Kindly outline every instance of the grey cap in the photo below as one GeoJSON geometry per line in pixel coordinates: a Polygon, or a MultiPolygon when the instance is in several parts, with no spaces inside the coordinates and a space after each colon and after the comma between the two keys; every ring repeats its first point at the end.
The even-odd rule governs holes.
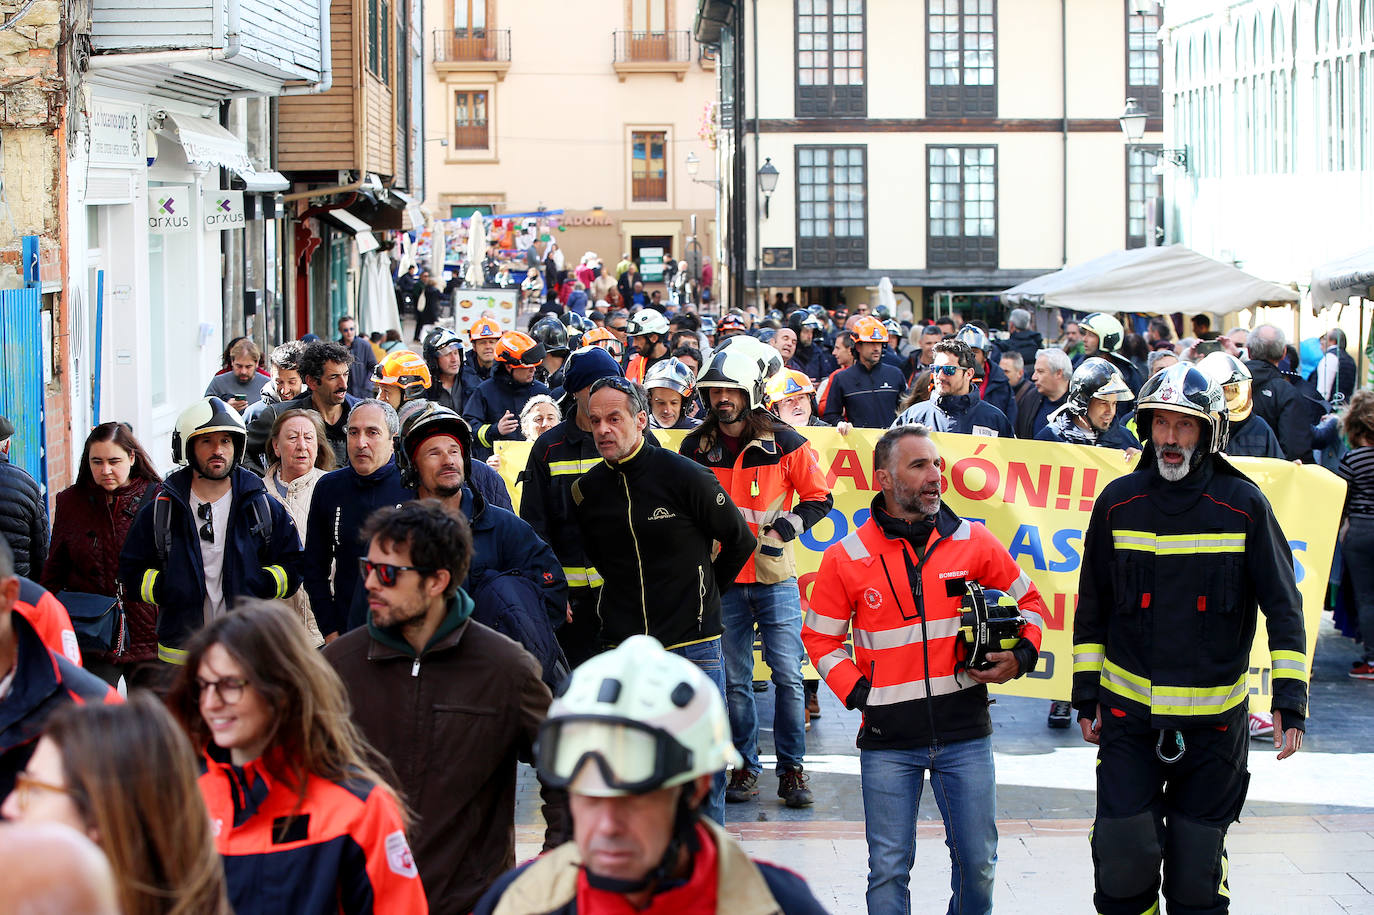
{"type": "Polygon", "coordinates": [[[14,432],[14,427],[11,421],[3,415],[0,415],[0,441],[11,437],[14,432]]]}

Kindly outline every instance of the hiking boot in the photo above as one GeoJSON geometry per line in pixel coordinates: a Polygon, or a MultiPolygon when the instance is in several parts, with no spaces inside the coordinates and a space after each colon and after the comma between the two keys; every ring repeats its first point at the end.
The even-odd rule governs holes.
{"type": "Polygon", "coordinates": [[[808,726],[809,724],[809,719],[821,717],[819,702],[818,692],[808,692],[806,696],[806,710],[808,718],[808,726]]]}
{"type": "Polygon", "coordinates": [[[1071,726],[1073,719],[1073,709],[1071,703],[1067,701],[1052,701],[1046,726],[1052,729],[1066,729],[1071,726]]]}
{"type": "Polygon", "coordinates": [[[1356,679],[1374,680],[1374,665],[1367,661],[1361,661],[1353,664],[1349,672],[1349,677],[1356,679]]]}
{"type": "Polygon", "coordinates": [[[779,777],[778,795],[788,808],[802,808],[811,806],[814,802],[813,795],[809,787],[809,779],[800,766],[796,768],[785,772],[779,777]]]}
{"type": "Polygon", "coordinates": [[[733,769],[725,792],[726,801],[732,803],[741,803],[750,801],[759,793],[758,786],[758,773],[747,769],[733,769]]]}

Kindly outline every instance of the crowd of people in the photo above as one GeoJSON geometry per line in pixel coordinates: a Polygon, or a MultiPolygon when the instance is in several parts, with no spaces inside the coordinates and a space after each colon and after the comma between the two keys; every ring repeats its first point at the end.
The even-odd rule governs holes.
{"type": "MultiPolygon", "coordinates": [[[[118,912],[438,912],[711,910],[822,911],[799,877],[749,860],[722,830],[728,804],[754,803],[762,776],[754,643],[771,671],[775,794],[789,808],[812,805],[805,733],[820,710],[813,670],[848,708],[857,708],[871,913],[906,912],[922,779],[929,773],[952,849],[952,912],[990,912],[997,842],[988,688],[1036,670],[1046,606],[1034,581],[985,527],[958,517],[941,499],[938,432],[1109,447],[1140,463],[1098,495],[1088,529],[1074,634],[1073,690],[1048,718],[1100,746],[1094,900],[1098,912],[1148,912],[1162,886],[1170,905],[1226,910],[1225,831],[1241,809],[1248,738],[1271,737],[1281,759],[1300,748],[1306,712],[1306,648],[1290,552],[1265,497],[1228,459],[1239,454],[1331,463],[1350,485],[1341,531],[1358,624],[1374,633],[1374,393],[1359,391],[1338,330],[1309,381],[1276,326],[1213,335],[1202,315],[1184,340],[1162,319],[1140,337],[1103,312],[1064,325],[1061,341],[1046,343],[1020,308],[999,331],[956,315],[905,327],[883,309],[795,305],[703,315],[686,300],[610,299],[615,282],[585,261],[594,295],[582,305],[543,298],[525,331],[478,319],[462,335],[439,323],[418,348],[375,349],[346,315],[336,340],[292,340],[264,355],[250,340],[233,341],[205,396],[178,416],[165,478],[125,424],[105,422],[86,437],[77,483],[58,495],[50,532],[43,500],[0,463],[0,797],[20,828],[65,823],[99,847],[118,912]],[[833,496],[804,429],[884,429],[874,454],[876,489],[868,520],[826,551],[803,615],[793,543],[833,509],[833,496]],[[539,773],[546,856],[514,871],[516,767],[524,761],[539,773]],[[1262,610],[1273,662],[1273,708],[1247,708],[1248,650],[1262,610]],[[992,643],[970,642],[967,613],[1008,629],[992,643]],[[530,441],[525,466],[503,469],[497,442],[530,441]],[[1197,634],[1164,645],[1149,635],[1163,629],[1197,634]],[[500,471],[522,481],[518,506],[500,471]],[[665,430],[686,430],[678,448],[666,447],[665,430]]],[[[1368,648],[1350,676],[1374,680],[1368,648]]],[[[0,456],[15,431],[0,417],[0,456]]]]}

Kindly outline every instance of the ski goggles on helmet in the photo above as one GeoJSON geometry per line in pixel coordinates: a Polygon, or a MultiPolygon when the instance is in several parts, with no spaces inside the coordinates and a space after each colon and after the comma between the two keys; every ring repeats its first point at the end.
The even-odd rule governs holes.
{"type": "Polygon", "coordinates": [[[614,791],[635,794],[656,790],[671,778],[690,771],[692,762],[690,751],[664,730],[640,722],[612,716],[581,715],[548,719],[540,726],[535,751],[537,769],[543,783],[557,789],[568,789],[588,763],[594,765],[606,787],[614,791]]]}

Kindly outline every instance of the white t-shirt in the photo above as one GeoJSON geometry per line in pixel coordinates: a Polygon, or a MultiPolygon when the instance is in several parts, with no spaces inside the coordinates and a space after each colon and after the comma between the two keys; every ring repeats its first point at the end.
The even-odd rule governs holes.
{"type": "Polygon", "coordinates": [[[204,622],[208,622],[227,611],[223,589],[223,563],[229,523],[229,512],[232,499],[232,488],[211,504],[211,520],[214,536],[213,543],[199,537],[199,531],[203,525],[199,512],[202,505],[206,503],[191,492],[190,504],[195,522],[203,563],[206,588],[206,596],[204,606],[204,622]]]}

